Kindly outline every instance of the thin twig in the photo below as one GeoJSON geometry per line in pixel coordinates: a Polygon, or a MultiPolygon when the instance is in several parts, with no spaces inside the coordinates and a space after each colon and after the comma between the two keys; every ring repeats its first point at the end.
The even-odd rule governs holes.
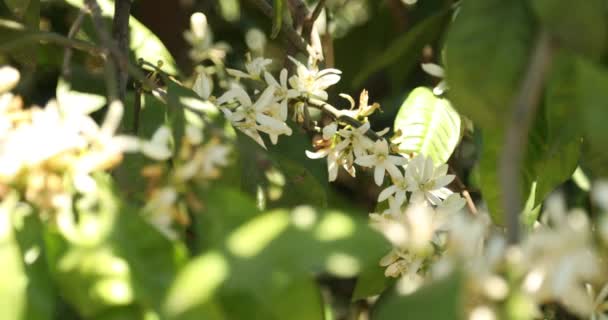
{"type": "Polygon", "coordinates": [[[121,60],[121,54],[107,31],[105,24],[103,20],[100,7],[96,0],[86,0],[86,5],[91,14],[93,25],[105,49],[110,53],[107,57],[108,59],[114,67],[114,69],[108,65],[105,66],[106,86],[107,84],[108,97],[109,101],[115,100],[119,98],[118,93],[118,81],[117,70],[122,67],[121,60]]]}
{"type": "MultiPolygon", "coordinates": [[[[37,31],[35,32],[26,32],[19,37],[7,42],[0,43],[0,52],[9,52],[15,49],[29,44],[33,42],[44,44],[50,43],[82,51],[94,56],[102,57],[106,54],[107,50],[92,43],[76,39],[71,39],[57,33],[51,32],[43,32],[37,31]]],[[[127,66],[127,70],[132,77],[146,85],[149,88],[159,88],[154,82],[147,78],[145,74],[136,66],[128,62],[127,66]]],[[[24,31],[19,24],[16,24],[13,29],[24,31]]]]}
{"type": "Polygon", "coordinates": [[[501,154],[499,167],[500,181],[503,192],[503,205],[507,229],[507,237],[510,244],[518,243],[520,236],[520,222],[519,217],[522,207],[520,184],[521,180],[520,169],[530,128],[535,116],[541,95],[546,75],[550,67],[554,52],[550,37],[546,32],[542,32],[537,39],[525,77],[511,108],[511,118],[508,124],[505,139],[505,144],[501,154]]]}
{"type": "Polygon", "coordinates": [[[479,212],[478,211],[474,202],[466,186],[462,181],[457,174],[452,168],[453,167],[449,167],[449,172],[454,175],[455,178],[454,181],[461,194],[465,200],[468,208],[470,212],[474,215],[475,215],[479,212]]]}
{"type": "MultiPolygon", "coordinates": [[[[121,54],[122,58],[128,58],[129,52],[129,42],[130,38],[129,27],[129,23],[131,7],[131,0],[116,0],[115,2],[112,35],[114,40],[116,41],[117,49],[121,54]]],[[[121,101],[125,101],[127,88],[128,76],[127,68],[123,65],[117,66],[116,70],[118,81],[118,93],[121,101]]],[[[119,59],[118,63],[125,63],[119,59]]]]}
{"type": "MultiPolygon", "coordinates": [[[[78,15],[71,26],[67,36],[70,39],[74,38],[76,34],[80,29],[87,13],[84,9],[81,9],[78,15]]],[[[62,72],[63,76],[68,76],[71,74],[71,70],[70,66],[72,54],[73,52],[71,47],[67,47],[64,51],[64,58],[62,68],[62,72]]]]}
{"type": "Polygon", "coordinates": [[[294,28],[297,29],[301,26],[309,15],[308,7],[307,6],[305,2],[301,0],[288,0],[288,5],[293,17],[294,21],[294,28]]]}
{"type": "MultiPolygon", "coordinates": [[[[284,22],[283,23],[281,28],[281,32],[293,46],[301,52],[307,55],[307,44],[297,32],[288,23],[284,22]]],[[[249,0],[247,1],[259,9],[263,14],[272,19],[274,15],[272,6],[264,0],[249,0]]]]}
{"type": "Polygon", "coordinates": [[[302,30],[302,34],[306,40],[310,42],[311,37],[312,39],[312,35],[313,27],[315,22],[318,18],[323,10],[325,6],[325,0],[319,0],[319,1],[310,16],[306,18],[304,22],[303,23],[302,30]]]}

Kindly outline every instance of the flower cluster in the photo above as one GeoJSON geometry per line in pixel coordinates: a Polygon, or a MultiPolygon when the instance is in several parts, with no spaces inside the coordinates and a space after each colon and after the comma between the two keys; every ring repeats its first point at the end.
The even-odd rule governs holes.
{"type": "Polygon", "coordinates": [[[124,152],[138,152],[159,163],[144,168],[143,174],[151,178],[150,199],[144,211],[150,222],[169,236],[174,235],[170,228],[174,220],[184,221],[186,215],[175,215],[179,190],[190,181],[204,182],[219,177],[220,169],[228,164],[229,147],[216,137],[204,142],[202,121],[186,124],[185,135],[178,150],[174,152],[174,139],[170,128],[164,125],[159,127],[148,141],[134,136],[116,134],[124,112],[121,102],[112,102],[107,110],[104,121],[100,125],[88,114],[92,111],[77,105],[62,105],[53,100],[43,108],[35,106],[24,109],[21,99],[9,92],[19,82],[19,72],[11,67],[0,67],[0,199],[11,190],[18,190],[27,201],[41,208],[57,212],[69,210],[73,193],[94,195],[98,188],[92,173],[108,170],[120,163],[124,152]],[[162,186],[156,183],[161,175],[168,183],[162,186]],[[165,161],[172,158],[173,162],[171,170],[166,166],[165,161]]]}
{"type": "Polygon", "coordinates": [[[118,102],[111,103],[103,123],[99,126],[81,106],[60,105],[55,101],[51,101],[43,108],[35,106],[25,109],[20,98],[8,92],[15,86],[19,78],[19,72],[10,67],[1,67],[0,74],[2,85],[0,112],[0,185],[2,189],[15,188],[23,191],[27,200],[42,207],[49,208],[60,206],[68,191],[63,182],[67,177],[77,191],[83,193],[92,193],[96,186],[91,174],[96,171],[108,169],[120,162],[123,151],[139,151],[140,143],[136,138],[116,134],[123,112],[122,104],[118,102]]]}
{"type": "Polygon", "coordinates": [[[252,58],[248,54],[244,71],[230,69],[226,71],[238,80],[243,79],[251,80],[264,88],[260,91],[256,91],[252,96],[239,83],[234,83],[230,89],[217,99],[217,103],[227,118],[234,126],[265,148],[265,144],[260,133],[268,135],[272,144],[276,144],[280,135],[292,135],[292,130],[286,122],[290,113],[290,107],[299,101],[315,98],[322,100],[326,100],[328,96],[325,90],[330,86],[338,82],[340,78],[340,71],[333,69],[319,70],[315,61],[309,61],[308,67],[291,57],[297,68],[297,74],[289,76],[287,69],[282,69],[277,80],[267,69],[272,60],[261,57],[252,58]]]}

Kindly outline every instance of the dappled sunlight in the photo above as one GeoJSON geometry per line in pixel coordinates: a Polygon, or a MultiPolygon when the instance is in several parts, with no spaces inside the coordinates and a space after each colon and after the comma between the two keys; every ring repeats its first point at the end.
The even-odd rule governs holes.
{"type": "Polygon", "coordinates": [[[242,227],[228,237],[226,244],[231,253],[239,257],[245,258],[249,258],[253,257],[259,253],[284,231],[286,230],[290,223],[288,214],[284,211],[275,211],[262,216],[242,227]]]}
{"type": "Polygon", "coordinates": [[[185,268],[180,273],[172,286],[169,290],[166,302],[163,307],[166,313],[172,317],[180,316],[187,311],[209,302],[212,298],[215,292],[230,275],[230,270],[229,265],[225,257],[220,252],[209,252],[195,259],[185,268]]]}
{"type": "Polygon", "coordinates": [[[327,258],[326,265],[327,270],[333,274],[340,277],[351,277],[355,276],[360,272],[361,266],[358,260],[354,257],[345,253],[338,252],[334,253],[330,253],[327,258]]]}
{"type": "Polygon", "coordinates": [[[345,239],[353,235],[355,228],[355,224],[351,218],[341,213],[333,211],[330,211],[323,216],[316,227],[314,231],[315,238],[322,242],[328,242],[345,239]]]}

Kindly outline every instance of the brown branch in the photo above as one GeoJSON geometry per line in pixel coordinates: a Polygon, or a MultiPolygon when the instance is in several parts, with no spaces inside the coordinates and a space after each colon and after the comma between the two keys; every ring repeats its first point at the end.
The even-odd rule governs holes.
{"type": "Polygon", "coordinates": [[[503,192],[503,205],[507,229],[507,237],[510,244],[518,243],[520,236],[520,214],[522,207],[521,192],[520,188],[521,180],[520,169],[530,128],[533,122],[542,92],[546,75],[550,67],[554,52],[550,37],[546,32],[542,32],[537,39],[525,77],[511,108],[511,118],[507,127],[504,147],[501,154],[499,167],[500,181],[503,192]]]}
{"type": "MultiPolygon", "coordinates": [[[[281,29],[281,33],[285,36],[290,43],[292,45],[299,51],[307,55],[307,44],[298,33],[294,30],[292,26],[285,22],[283,22],[281,29]]],[[[257,8],[265,15],[269,18],[272,19],[274,15],[272,6],[264,0],[246,0],[250,3],[257,8]]]]}
{"type": "Polygon", "coordinates": [[[116,70],[118,78],[118,93],[121,101],[125,101],[127,88],[128,76],[127,68],[125,68],[124,61],[124,57],[128,59],[129,51],[129,44],[130,36],[129,23],[131,7],[131,0],[116,0],[115,2],[112,35],[114,40],[116,41],[117,49],[120,53],[120,59],[118,59],[118,64],[122,64],[116,66],[116,70]]]}
{"type": "Polygon", "coordinates": [[[475,215],[479,212],[478,211],[474,202],[466,186],[459,177],[452,167],[449,167],[449,171],[451,175],[452,173],[455,177],[454,182],[459,190],[459,191],[465,200],[468,208],[471,214],[475,215]]]}
{"type": "Polygon", "coordinates": [[[325,6],[325,0],[319,0],[319,1],[310,16],[307,17],[303,23],[302,30],[302,34],[307,41],[309,42],[312,37],[313,27],[315,22],[318,18],[323,10],[325,6]]]}

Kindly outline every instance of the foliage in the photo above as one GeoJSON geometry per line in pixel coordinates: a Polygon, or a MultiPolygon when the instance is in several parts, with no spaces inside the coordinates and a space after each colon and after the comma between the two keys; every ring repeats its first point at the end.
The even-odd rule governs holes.
{"type": "Polygon", "coordinates": [[[608,179],[605,124],[608,117],[607,14],[605,1],[525,0],[368,0],[128,1],[130,12],[122,12],[120,0],[14,1],[0,1],[0,260],[4,262],[0,288],[0,319],[401,319],[603,319],[607,317],[608,179]],[[513,132],[525,132],[517,149],[522,163],[505,163],[513,132]],[[516,186],[507,187],[499,174],[514,167],[516,186]],[[503,207],[505,199],[523,199],[515,212],[503,207]],[[129,40],[117,31],[121,23],[128,23],[129,40]],[[504,226],[509,217],[521,222],[504,226]]]}

